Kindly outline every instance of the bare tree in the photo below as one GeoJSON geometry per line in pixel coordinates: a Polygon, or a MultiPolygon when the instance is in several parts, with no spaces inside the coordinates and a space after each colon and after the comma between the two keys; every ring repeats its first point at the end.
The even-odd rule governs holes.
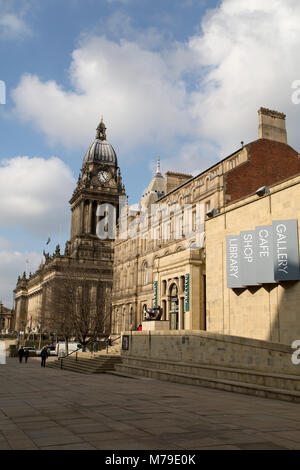
{"type": "Polygon", "coordinates": [[[75,300],[74,286],[72,280],[69,276],[68,276],[53,280],[50,285],[47,306],[48,317],[47,320],[48,327],[51,331],[56,333],[57,337],[62,337],[65,341],[66,354],[68,354],[68,346],[69,340],[73,337],[75,332],[73,319],[74,311],[76,307],[75,300]]]}
{"type": "Polygon", "coordinates": [[[83,271],[75,283],[76,289],[76,307],[74,313],[74,323],[75,333],[78,340],[82,345],[85,351],[87,344],[96,341],[99,337],[108,336],[110,329],[110,296],[111,288],[107,283],[90,280],[87,271],[83,271]]]}
{"type": "Polygon", "coordinates": [[[65,339],[67,352],[67,343],[71,337],[75,337],[77,341],[81,343],[84,351],[88,343],[96,341],[100,336],[108,336],[110,329],[110,316],[111,318],[110,305],[111,299],[110,297],[111,287],[109,283],[100,282],[91,278],[87,268],[83,268],[82,270],[73,272],[69,269],[61,273],[61,278],[52,282],[51,289],[51,293],[49,306],[51,322],[51,329],[65,339]]]}

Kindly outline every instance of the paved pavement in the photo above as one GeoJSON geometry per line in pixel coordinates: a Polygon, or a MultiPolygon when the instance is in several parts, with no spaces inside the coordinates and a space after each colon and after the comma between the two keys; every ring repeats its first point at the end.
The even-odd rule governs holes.
{"type": "Polygon", "coordinates": [[[187,385],[175,384],[149,379],[120,377],[108,374],[100,375],[84,375],[48,368],[40,368],[40,359],[30,358],[28,364],[19,364],[16,359],[10,358],[6,366],[0,365],[0,449],[77,449],[132,450],[261,449],[300,449],[300,405],[187,385]]]}

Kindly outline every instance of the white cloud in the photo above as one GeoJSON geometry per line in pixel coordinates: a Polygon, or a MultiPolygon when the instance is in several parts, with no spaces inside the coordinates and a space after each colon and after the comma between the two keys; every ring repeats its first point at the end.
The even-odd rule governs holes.
{"type": "Polygon", "coordinates": [[[54,231],[59,232],[60,223],[65,225],[69,217],[68,203],[75,185],[75,181],[69,168],[59,158],[53,157],[47,160],[38,157],[32,158],[24,156],[0,162],[0,180],[1,194],[0,217],[0,227],[17,227],[32,234],[45,237],[54,231]]]}
{"type": "Polygon", "coordinates": [[[41,262],[41,255],[35,252],[21,252],[16,249],[11,242],[3,238],[0,238],[0,299],[6,307],[13,307],[13,291],[16,285],[18,275],[22,275],[28,267],[28,271],[34,272],[41,262]],[[27,259],[29,263],[25,263],[27,259]]]}
{"type": "Polygon", "coordinates": [[[198,58],[198,66],[209,68],[198,92],[192,94],[193,114],[198,122],[198,131],[202,136],[215,140],[222,145],[222,157],[236,149],[242,140],[246,142],[257,138],[257,111],[260,105],[286,112],[288,117],[288,130],[291,142],[300,145],[297,129],[299,116],[299,109],[291,103],[291,84],[294,79],[300,77],[300,65],[298,58],[300,47],[300,4],[298,0],[251,0],[244,2],[237,0],[224,0],[218,8],[212,11],[203,21],[203,34],[191,38],[189,45],[198,58]]]}
{"type": "Polygon", "coordinates": [[[0,0],[0,37],[3,39],[15,39],[22,38],[26,36],[31,35],[32,32],[26,18],[27,15],[33,5],[35,0],[18,0],[18,2],[15,0],[0,0]]]}
{"type": "Polygon", "coordinates": [[[186,44],[166,41],[163,46],[164,35],[154,30],[134,31],[130,22],[120,15],[107,22],[110,29],[116,31],[120,22],[125,26],[119,30],[125,39],[108,40],[105,36],[87,37],[73,53],[69,72],[71,88],[67,90],[54,81],[43,82],[38,76],[25,75],[13,93],[16,115],[25,120],[31,122],[53,142],[59,142],[69,147],[84,146],[94,137],[94,129],[101,113],[108,127],[108,139],[121,149],[119,157],[127,150],[149,143],[155,146],[168,144],[168,150],[175,148],[174,158],[170,160],[178,168],[182,166],[183,171],[193,171],[196,166],[202,168],[214,158],[223,157],[240,147],[240,141],[247,142],[256,139],[258,126],[257,111],[261,105],[287,113],[289,141],[295,146],[300,144],[297,127],[299,108],[291,103],[291,83],[300,77],[300,65],[298,58],[300,47],[300,4],[298,0],[248,0],[223,0],[218,8],[209,11],[202,21],[201,32],[191,37],[186,44]],[[197,154],[200,161],[196,162],[197,154]]]}
{"type": "Polygon", "coordinates": [[[30,33],[30,29],[22,18],[20,18],[13,14],[5,14],[0,16],[0,29],[1,31],[3,36],[9,37],[13,37],[26,35],[30,33]]]}
{"type": "Polygon", "coordinates": [[[174,157],[164,158],[161,161],[161,166],[163,173],[164,173],[171,169],[171,170],[193,175],[194,176],[200,173],[216,163],[217,157],[216,146],[205,140],[201,142],[194,141],[186,143],[178,152],[174,157]]]}
{"type": "Polygon", "coordinates": [[[61,142],[69,147],[84,146],[94,137],[95,128],[101,113],[108,128],[108,139],[126,149],[149,142],[163,142],[179,134],[186,134],[189,130],[189,117],[186,111],[186,94],[184,85],[178,77],[170,75],[170,71],[160,54],[146,49],[133,42],[122,40],[118,43],[108,40],[104,37],[91,37],[81,47],[73,52],[70,73],[73,91],[66,91],[54,81],[42,82],[37,76],[25,75],[13,93],[16,106],[16,115],[27,121],[31,121],[40,130],[53,142],[61,142]]]}

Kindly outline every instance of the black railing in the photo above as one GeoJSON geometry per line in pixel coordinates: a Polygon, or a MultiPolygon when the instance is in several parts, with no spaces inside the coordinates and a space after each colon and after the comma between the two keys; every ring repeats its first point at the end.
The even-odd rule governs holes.
{"type": "MultiPolygon", "coordinates": [[[[78,351],[81,351],[82,349],[83,348],[79,348],[63,356],[57,358],[60,360],[60,368],[63,369],[63,359],[64,359],[70,356],[75,353],[76,353],[75,360],[77,363],[78,359],[78,351]]],[[[110,345],[108,339],[106,341],[106,352],[108,355],[108,348],[112,346],[112,343],[116,341],[122,337],[120,336],[110,341],[110,345]]],[[[89,341],[85,346],[85,349],[88,345],[96,343],[94,342],[96,341],[89,341]]]]}
{"type": "Polygon", "coordinates": [[[110,343],[109,340],[106,340],[106,352],[108,355],[108,348],[112,346],[112,343],[116,341],[122,337],[120,336],[114,339],[115,340],[110,340],[110,343]]]}

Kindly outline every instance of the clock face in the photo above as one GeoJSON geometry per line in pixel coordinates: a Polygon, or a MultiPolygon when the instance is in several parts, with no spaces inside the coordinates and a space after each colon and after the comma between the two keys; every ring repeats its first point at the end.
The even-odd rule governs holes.
{"type": "Polygon", "coordinates": [[[99,172],[98,177],[100,182],[103,183],[107,182],[109,178],[109,175],[107,171],[102,170],[102,171],[99,172]]]}

